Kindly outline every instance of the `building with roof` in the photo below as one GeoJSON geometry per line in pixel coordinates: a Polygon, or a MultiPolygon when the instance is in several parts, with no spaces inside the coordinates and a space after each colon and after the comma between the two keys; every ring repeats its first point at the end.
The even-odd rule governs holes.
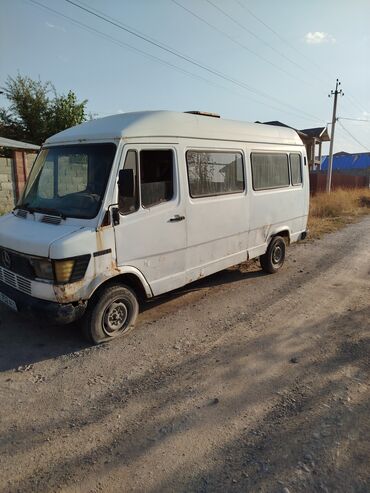
{"type": "MultiPolygon", "coordinates": [[[[352,154],[345,152],[338,152],[333,155],[332,189],[341,188],[361,188],[370,186],[370,153],[358,153],[352,154]]],[[[326,188],[327,173],[328,165],[328,156],[324,156],[321,166],[321,170],[317,170],[310,173],[310,187],[311,193],[323,192],[326,188]]]]}
{"type": "Polygon", "coordinates": [[[19,141],[2,137],[0,137],[0,148],[3,148],[19,150],[32,152],[36,152],[39,150],[39,146],[32,144],[19,141]]]}
{"type": "Polygon", "coordinates": [[[10,209],[14,206],[23,190],[29,172],[40,146],[0,137],[0,213],[10,209]]]}
{"type": "MultiPolygon", "coordinates": [[[[356,153],[349,153],[342,151],[333,155],[333,171],[346,174],[358,176],[367,176],[370,180],[370,152],[356,153]]],[[[328,167],[328,156],[324,156],[321,165],[321,169],[325,171],[328,167]]]]}
{"type": "MultiPolygon", "coordinates": [[[[279,126],[293,129],[297,132],[304,144],[306,148],[308,163],[310,170],[320,170],[321,163],[322,159],[322,143],[330,141],[330,138],[327,127],[318,127],[300,130],[285,124],[279,121],[272,121],[268,122],[264,122],[264,124],[275,126],[279,126]]],[[[262,123],[261,121],[256,123],[262,123]]]]}

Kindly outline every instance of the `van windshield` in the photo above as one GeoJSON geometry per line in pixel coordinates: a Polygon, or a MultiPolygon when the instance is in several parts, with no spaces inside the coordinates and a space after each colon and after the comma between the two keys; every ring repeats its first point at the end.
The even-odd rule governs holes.
{"type": "Polygon", "coordinates": [[[94,218],[99,211],[106,187],[116,150],[116,145],[112,143],[86,144],[59,146],[43,148],[39,154],[29,176],[23,195],[17,206],[31,211],[42,212],[69,217],[89,219],[94,218]]]}

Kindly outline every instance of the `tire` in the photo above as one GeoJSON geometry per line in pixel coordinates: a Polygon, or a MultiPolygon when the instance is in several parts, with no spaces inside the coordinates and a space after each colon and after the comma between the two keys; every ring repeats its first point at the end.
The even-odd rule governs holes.
{"type": "Polygon", "coordinates": [[[86,339],[96,345],[100,344],[125,335],[129,333],[134,327],[139,310],[139,306],[137,298],[131,288],[122,284],[115,284],[102,289],[90,300],[82,322],[82,330],[86,339]]]}
{"type": "Polygon", "coordinates": [[[269,245],[265,254],[260,257],[260,263],[263,270],[268,273],[273,274],[275,273],[283,266],[285,258],[285,252],[286,248],[284,239],[279,236],[275,236],[271,241],[269,245]]]}

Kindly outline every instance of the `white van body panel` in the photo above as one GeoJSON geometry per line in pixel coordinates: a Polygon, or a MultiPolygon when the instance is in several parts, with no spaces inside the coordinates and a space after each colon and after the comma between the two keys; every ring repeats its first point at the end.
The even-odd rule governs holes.
{"type": "Polygon", "coordinates": [[[248,231],[249,219],[249,209],[247,205],[247,194],[246,190],[236,193],[204,197],[192,198],[189,190],[186,166],[186,152],[191,150],[196,151],[208,150],[214,152],[220,152],[224,151],[240,153],[245,162],[244,147],[238,142],[229,142],[210,140],[183,139],[181,145],[183,159],[184,181],[184,195],[186,202],[187,241],[186,268],[186,282],[191,282],[197,279],[211,274],[229,266],[237,264],[247,260],[248,231]]]}
{"type": "Polygon", "coordinates": [[[46,141],[45,147],[91,143],[116,143],[117,150],[100,210],[95,218],[87,220],[68,217],[56,225],[41,223],[43,214],[29,213],[21,218],[12,213],[0,218],[0,247],[23,254],[61,260],[90,254],[90,260],[83,279],[69,284],[57,285],[36,279],[31,281],[33,297],[65,304],[85,302],[106,282],[125,275],[135,276],[148,297],[172,290],[200,278],[265,253],[271,237],[282,232],[290,242],[297,241],[306,230],[309,200],[309,180],[304,147],[297,133],[293,129],[232,121],[187,114],[163,111],[121,114],[87,122],[57,134],[46,141]],[[111,211],[118,205],[118,172],[124,165],[126,153],[131,149],[137,151],[163,149],[172,151],[174,158],[174,194],[172,199],[147,208],[141,206],[136,212],[119,216],[119,224],[113,224],[111,211]],[[242,156],[245,182],[244,191],[194,198],[190,196],[186,156],[188,150],[239,152],[242,156]],[[250,157],[253,152],[301,153],[302,184],[278,189],[254,190],[250,157]],[[179,222],[169,221],[176,216],[185,217],[179,222]],[[103,217],[110,219],[103,226],[103,217]]]}
{"type": "Polygon", "coordinates": [[[286,145],[297,145],[302,146],[302,142],[297,133],[293,129],[268,125],[200,116],[192,114],[164,111],[147,111],[141,112],[125,113],[92,120],[63,131],[47,139],[44,144],[48,145],[95,141],[96,142],[105,142],[114,139],[144,139],[147,144],[158,138],[170,137],[174,138],[211,139],[219,141],[231,141],[265,143],[278,143],[286,145]]]}
{"type": "MultiPolygon", "coordinates": [[[[285,187],[285,188],[261,190],[254,190],[250,185],[250,203],[252,212],[250,216],[249,239],[249,258],[253,258],[261,255],[265,252],[271,237],[281,232],[288,232],[288,236],[291,243],[297,240],[299,236],[306,228],[308,213],[308,201],[309,179],[307,166],[302,166],[302,185],[285,187]]],[[[251,186],[253,181],[251,167],[250,157],[253,152],[271,152],[284,153],[291,152],[301,154],[302,163],[306,154],[303,145],[287,147],[280,144],[271,145],[267,144],[261,145],[251,144],[247,146],[247,153],[248,159],[247,170],[251,186]]]]}
{"type": "Polygon", "coordinates": [[[17,217],[13,214],[8,214],[0,219],[0,245],[11,250],[41,257],[49,257],[49,249],[50,243],[76,232],[81,229],[81,225],[76,225],[60,224],[57,228],[55,225],[39,222],[44,215],[36,213],[34,214],[28,214],[27,220],[17,217]]]}

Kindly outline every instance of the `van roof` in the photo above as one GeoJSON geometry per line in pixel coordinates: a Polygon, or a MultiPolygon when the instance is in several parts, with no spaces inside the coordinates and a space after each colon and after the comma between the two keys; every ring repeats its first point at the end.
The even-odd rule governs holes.
{"type": "Polygon", "coordinates": [[[206,117],[208,116],[168,111],[145,111],[141,112],[123,113],[89,121],[65,130],[47,139],[46,144],[59,144],[79,141],[108,140],[124,138],[162,137],[181,138],[180,137],[251,142],[276,143],[282,143],[290,145],[302,145],[301,139],[293,129],[261,124],[206,117]]]}

